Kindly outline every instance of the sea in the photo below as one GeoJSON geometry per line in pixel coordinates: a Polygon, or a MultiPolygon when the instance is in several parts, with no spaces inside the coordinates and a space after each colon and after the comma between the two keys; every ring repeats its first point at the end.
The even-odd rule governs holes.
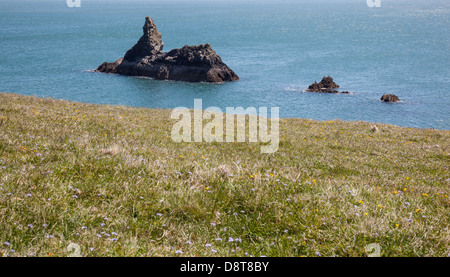
{"type": "Polygon", "coordinates": [[[263,1],[257,0],[130,0],[0,0],[0,91],[88,103],[171,109],[178,107],[194,108],[194,99],[202,99],[203,108],[217,107],[225,111],[226,107],[278,107],[280,117],[325,120],[365,121],[420,128],[450,130],[450,0],[291,0],[263,1]],[[91,72],[106,61],[112,62],[123,56],[140,38],[146,15],[152,17],[164,41],[164,51],[189,45],[209,43],[227,65],[240,77],[240,81],[217,84],[166,81],[91,72]],[[319,82],[324,76],[331,76],[341,89],[353,94],[308,93],[304,90],[315,81],[319,82]],[[395,94],[401,99],[401,103],[386,103],[379,101],[382,94],[395,94]]]}

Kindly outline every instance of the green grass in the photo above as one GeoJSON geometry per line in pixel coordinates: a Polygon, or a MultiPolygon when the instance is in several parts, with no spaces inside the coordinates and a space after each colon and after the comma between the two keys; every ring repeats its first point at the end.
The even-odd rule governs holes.
{"type": "Polygon", "coordinates": [[[170,120],[171,110],[149,109],[87,104],[0,93],[0,256],[67,256],[74,253],[66,249],[70,243],[77,243],[83,256],[315,256],[367,256],[366,247],[373,242],[379,244],[382,256],[449,256],[449,153],[450,131],[404,128],[390,125],[334,120],[325,122],[301,119],[280,119],[280,148],[275,154],[260,154],[260,143],[176,143],[171,140],[171,128],[176,121],[170,120]],[[374,124],[379,128],[378,132],[371,131],[374,124]]]}

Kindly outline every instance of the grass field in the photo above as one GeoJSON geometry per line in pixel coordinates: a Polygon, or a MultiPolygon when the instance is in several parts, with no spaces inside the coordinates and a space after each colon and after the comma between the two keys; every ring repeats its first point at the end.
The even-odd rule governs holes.
{"type": "Polygon", "coordinates": [[[0,93],[0,256],[254,256],[281,257],[290,256],[368,256],[379,250],[381,256],[449,256],[449,228],[449,153],[450,131],[404,128],[390,125],[335,120],[322,122],[304,119],[280,119],[280,148],[275,154],[260,154],[260,143],[174,143],[171,138],[171,128],[176,121],[170,120],[171,110],[166,110],[87,104],[0,93]],[[375,125],[379,128],[375,133],[371,128],[375,125]]]}

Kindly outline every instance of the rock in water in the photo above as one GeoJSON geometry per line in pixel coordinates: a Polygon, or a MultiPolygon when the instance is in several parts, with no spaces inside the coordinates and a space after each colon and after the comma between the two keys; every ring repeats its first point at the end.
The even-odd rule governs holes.
{"type": "Polygon", "coordinates": [[[333,93],[344,93],[348,94],[349,93],[348,91],[344,91],[340,92],[336,89],[340,86],[336,84],[330,76],[326,77],[323,77],[323,78],[320,83],[316,82],[309,86],[307,90],[306,91],[310,92],[314,92],[333,93]]]}
{"type": "Polygon", "coordinates": [[[381,101],[388,102],[398,102],[402,101],[395,95],[391,94],[386,94],[388,95],[383,95],[380,99],[381,101]]]}
{"type": "Polygon", "coordinates": [[[195,46],[185,46],[180,49],[174,49],[165,53],[162,52],[164,45],[156,26],[150,17],[146,17],[142,36],[139,40],[131,49],[127,51],[124,57],[113,63],[104,63],[97,68],[97,72],[113,73],[134,76],[144,76],[162,80],[171,80],[195,82],[214,82],[235,81],[240,78],[226,65],[209,44],[203,44],[195,46]]]}

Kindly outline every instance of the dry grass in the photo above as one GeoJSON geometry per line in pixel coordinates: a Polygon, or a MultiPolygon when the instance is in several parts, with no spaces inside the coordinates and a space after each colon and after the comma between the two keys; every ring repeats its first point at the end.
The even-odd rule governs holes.
{"type": "Polygon", "coordinates": [[[175,143],[170,138],[172,124],[169,110],[94,105],[0,93],[0,252],[4,256],[66,256],[74,253],[66,249],[70,243],[79,244],[82,256],[318,256],[367,256],[366,245],[379,243],[382,256],[449,256],[449,250],[449,151],[450,131],[426,130],[363,122],[345,122],[337,120],[324,122],[299,119],[284,119],[280,121],[281,139],[279,151],[273,154],[260,154],[260,143],[175,143]]]}

